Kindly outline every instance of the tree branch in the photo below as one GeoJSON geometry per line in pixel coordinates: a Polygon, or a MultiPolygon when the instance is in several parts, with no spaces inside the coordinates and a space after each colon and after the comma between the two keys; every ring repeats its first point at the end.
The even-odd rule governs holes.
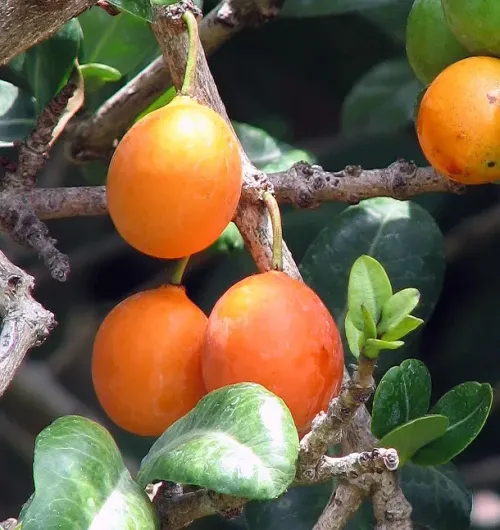
{"type": "Polygon", "coordinates": [[[31,297],[31,291],[34,285],[34,279],[19,268],[14,265],[0,251],[0,315],[4,321],[0,335],[0,396],[3,394],[11,381],[29,349],[43,342],[55,324],[54,315],[43,307],[31,297]]]}
{"type": "Polygon", "coordinates": [[[51,35],[72,18],[79,15],[94,4],[96,0],[52,0],[45,2],[34,0],[2,0],[2,6],[0,10],[0,66],[7,63],[18,54],[51,35]]]}
{"type": "MultiPolygon", "coordinates": [[[[74,158],[82,161],[96,158],[108,160],[116,137],[120,137],[140,113],[157,99],[172,83],[172,77],[163,57],[160,56],[110,98],[90,117],[76,126],[73,136],[71,151],[74,158]]],[[[244,28],[256,26],[275,18],[284,0],[223,0],[200,21],[199,28],[200,40],[207,55],[214,53],[222,44],[244,28]]]]}
{"type": "Polygon", "coordinates": [[[329,172],[316,165],[312,165],[302,162],[296,164],[286,171],[270,174],[269,179],[274,186],[277,200],[281,203],[291,203],[300,208],[314,207],[325,201],[339,201],[354,204],[363,199],[380,196],[388,196],[400,199],[407,199],[415,195],[432,192],[446,192],[459,193],[465,190],[463,186],[437,173],[430,167],[419,168],[413,163],[400,158],[385,169],[364,170],[359,166],[348,166],[341,171],[329,172]]]}
{"type": "Polygon", "coordinates": [[[366,490],[356,486],[346,480],[341,480],[323,512],[312,530],[343,530],[348,522],[357,511],[367,494],[366,490]]]}

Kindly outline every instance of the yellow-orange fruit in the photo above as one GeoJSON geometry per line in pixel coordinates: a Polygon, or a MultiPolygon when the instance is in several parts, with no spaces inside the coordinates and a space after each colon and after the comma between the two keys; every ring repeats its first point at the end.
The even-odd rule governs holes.
{"type": "Polygon", "coordinates": [[[208,317],[186,296],[184,288],[177,286],[163,286],[133,295],[120,303],[106,316],[99,329],[94,342],[92,361],[92,374],[95,391],[103,409],[114,422],[124,429],[136,434],[146,436],[158,436],[178,419],[188,413],[205,394],[201,370],[201,351],[208,317]]]}
{"type": "Polygon", "coordinates": [[[337,327],[329,312],[315,292],[303,283],[281,272],[271,271],[245,278],[233,286],[218,300],[209,317],[202,357],[203,378],[208,392],[226,385],[244,382],[259,383],[283,399],[291,412],[299,432],[302,436],[309,428],[312,420],[319,411],[326,410],[330,399],[339,393],[343,375],[343,347],[337,327]]]}
{"type": "Polygon", "coordinates": [[[417,121],[417,134],[423,153],[431,165],[440,173],[455,181],[467,184],[481,184],[500,180],[500,59],[489,57],[469,57],[451,65],[441,72],[430,85],[421,101],[417,121]]]}
{"type": "Polygon", "coordinates": [[[134,124],[119,143],[114,153],[108,172],[106,189],[109,214],[118,232],[132,246],[143,253],[160,258],[172,259],[186,256],[203,250],[215,241],[233,218],[241,194],[242,178],[241,158],[237,141],[232,131],[221,116],[211,109],[186,96],[178,96],[169,104],[147,115],[134,124]]]}

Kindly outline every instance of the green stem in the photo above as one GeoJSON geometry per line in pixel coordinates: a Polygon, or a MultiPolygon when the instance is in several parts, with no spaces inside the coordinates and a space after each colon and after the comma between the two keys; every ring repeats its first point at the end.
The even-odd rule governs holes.
{"type": "Polygon", "coordinates": [[[187,60],[184,79],[181,91],[181,95],[190,95],[191,88],[193,83],[197,64],[199,43],[198,26],[197,20],[194,14],[190,10],[186,10],[183,14],[182,17],[187,26],[189,39],[189,44],[187,60]]]}
{"type": "Polygon", "coordinates": [[[170,280],[170,284],[175,285],[181,285],[184,272],[185,272],[190,256],[186,256],[188,257],[181,258],[178,262],[171,276],[170,280]]]}
{"type": "Polygon", "coordinates": [[[262,196],[270,216],[273,230],[273,240],[272,263],[272,268],[279,271],[283,271],[283,260],[282,251],[283,241],[281,217],[279,206],[273,194],[269,192],[265,192],[262,196]]]}

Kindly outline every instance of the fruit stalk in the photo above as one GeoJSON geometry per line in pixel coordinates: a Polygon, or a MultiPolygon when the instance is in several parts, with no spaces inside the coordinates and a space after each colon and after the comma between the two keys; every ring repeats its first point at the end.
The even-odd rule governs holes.
{"type": "Polygon", "coordinates": [[[183,13],[182,18],[186,24],[188,30],[189,44],[184,80],[181,89],[181,94],[187,96],[191,95],[191,90],[196,70],[196,66],[198,57],[199,38],[198,31],[198,25],[196,17],[190,10],[187,10],[183,13]]]}
{"type": "Polygon", "coordinates": [[[265,192],[263,195],[263,199],[270,216],[272,225],[273,233],[272,268],[274,270],[283,271],[283,256],[282,249],[283,243],[281,218],[279,206],[273,194],[269,192],[265,192]]]}
{"type": "Polygon", "coordinates": [[[180,259],[176,265],[172,274],[170,278],[170,285],[181,285],[183,276],[187,266],[190,256],[187,256],[180,259]]]}

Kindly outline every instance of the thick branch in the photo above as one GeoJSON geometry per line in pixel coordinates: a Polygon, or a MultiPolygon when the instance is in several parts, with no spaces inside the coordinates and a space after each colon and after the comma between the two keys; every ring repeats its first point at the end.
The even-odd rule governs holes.
{"type": "MultiPolygon", "coordinates": [[[[79,160],[100,158],[105,159],[109,158],[114,140],[120,136],[133,122],[137,115],[157,99],[172,83],[170,72],[162,56],[160,56],[108,100],[88,119],[77,126],[72,142],[72,155],[79,160]]],[[[276,16],[283,0],[223,0],[209,13],[201,21],[199,25],[200,40],[207,55],[214,53],[222,44],[245,27],[259,25],[276,16]]]]}
{"type": "Polygon", "coordinates": [[[31,297],[31,291],[34,285],[34,279],[19,268],[15,266],[0,251],[0,315],[4,321],[0,335],[0,397],[6,389],[29,349],[41,343],[55,324],[54,315],[45,309],[31,297]]]}
{"type": "Polygon", "coordinates": [[[346,480],[341,480],[322,514],[313,528],[313,530],[343,530],[348,522],[359,508],[363,500],[367,493],[366,489],[364,490],[356,486],[346,480]]]}
{"type": "Polygon", "coordinates": [[[2,5],[0,9],[0,65],[5,64],[18,54],[53,34],[61,26],[72,18],[77,16],[94,4],[96,0],[52,0],[48,1],[28,0],[2,0],[2,5]]]}
{"type": "Polygon", "coordinates": [[[363,199],[380,196],[388,196],[400,199],[407,199],[418,194],[433,192],[450,192],[457,193],[463,191],[464,187],[438,174],[431,167],[417,168],[414,163],[400,159],[384,169],[364,170],[358,166],[348,166],[341,171],[331,172],[325,171],[321,167],[301,162],[296,164],[286,171],[270,174],[269,179],[274,186],[277,200],[281,203],[291,203],[301,208],[314,207],[325,201],[339,201],[355,204],[363,199]]]}

